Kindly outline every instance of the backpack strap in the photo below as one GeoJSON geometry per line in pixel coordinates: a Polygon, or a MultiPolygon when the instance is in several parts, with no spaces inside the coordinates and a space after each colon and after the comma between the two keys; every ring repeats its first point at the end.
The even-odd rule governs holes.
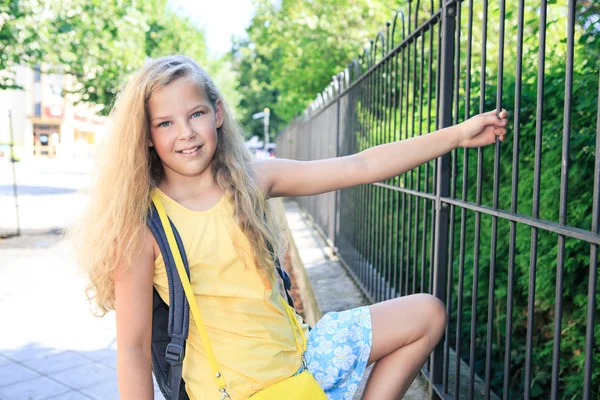
{"type": "MultiPolygon", "coordinates": [[[[283,282],[287,301],[291,308],[299,315],[294,305],[292,296],[290,295],[291,285],[291,280],[289,276],[285,270],[281,266],[281,264],[278,256],[275,255],[271,242],[267,241],[266,244],[269,251],[274,258],[274,264],[278,273],[280,277],[283,282]]],[[[266,214],[264,218],[266,224],[267,221],[266,214]]],[[[309,331],[312,329],[309,325],[309,331]]]]}
{"type": "Polygon", "coordinates": [[[284,284],[285,292],[289,306],[295,309],[294,305],[293,300],[289,292],[291,289],[291,281],[289,276],[286,271],[282,269],[279,263],[279,262],[278,258],[276,261],[276,269],[278,273],[284,284]]]}
{"type": "MultiPolygon", "coordinates": [[[[156,240],[161,252],[164,262],[168,281],[169,305],[168,334],[171,340],[166,349],[165,359],[171,366],[170,373],[171,400],[179,400],[180,388],[182,378],[183,361],[185,354],[185,342],[188,336],[190,308],[184,292],[180,278],[176,270],[175,261],[167,240],[166,234],[161,223],[155,204],[151,204],[151,208],[149,212],[147,222],[156,240]]],[[[175,239],[181,255],[187,276],[191,274],[181,238],[170,218],[169,222],[174,233],[175,239]]]]}
{"type": "MultiPolygon", "coordinates": [[[[274,259],[274,264],[279,275],[284,285],[285,292],[289,305],[295,310],[294,303],[293,305],[293,300],[289,292],[291,289],[291,281],[289,276],[285,270],[281,266],[279,258],[274,252],[271,242],[266,241],[267,249],[274,259]]],[[[267,223],[267,217],[265,213],[264,218],[264,222],[267,223]]]]}
{"type": "MultiPolygon", "coordinates": [[[[279,258],[274,253],[273,247],[269,241],[267,241],[267,247],[269,251],[274,257],[274,264],[278,273],[280,277],[283,282],[286,296],[289,304],[293,309],[295,309],[292,298],[289,292],[291,289],[291,281],[289,276],[285,270],[281,266],[279,258]]],[[[265,220],[266,222],[266,217],[265,220]]]]}

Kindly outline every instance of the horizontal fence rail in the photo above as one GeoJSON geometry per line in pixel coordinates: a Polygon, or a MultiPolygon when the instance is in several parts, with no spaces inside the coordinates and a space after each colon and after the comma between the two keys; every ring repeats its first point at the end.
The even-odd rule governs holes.
{"type": "Polygon", "coordinates": [[[469,0],[444,2],[409,1],[359,55],[277,139],[278,156],[305,161],[349,155],[377,145],[419,136],[463,121],[485,111],[507,108],[512,116],[506,143],[475,149],[459,149],[386,181],[349,188],[333,193],[297,199],[339,255],[344,265],[373,303],[416,293],[433,293],[447,305],[448,323],[444,337],[422,371],[437,398],[570,399],[600,399],[600,342],[598,280],[600,153],[600,78],[600,20],[594,2],[502,0],[492,3],[469,0]]]}

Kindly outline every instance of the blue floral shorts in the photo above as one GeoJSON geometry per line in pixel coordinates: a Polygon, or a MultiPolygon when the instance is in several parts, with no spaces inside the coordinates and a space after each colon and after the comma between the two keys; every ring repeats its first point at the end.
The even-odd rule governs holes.
{"type": "Polygon", "coordinates": [[[330,312],[323,316],[310,332],[305,353],[307,368],[311,372],[326,394],[329,400],[351,400],[358,388],[370,355],[372,344],[372,330],[370,309],[366,306],[341,312],[330,312]]]}

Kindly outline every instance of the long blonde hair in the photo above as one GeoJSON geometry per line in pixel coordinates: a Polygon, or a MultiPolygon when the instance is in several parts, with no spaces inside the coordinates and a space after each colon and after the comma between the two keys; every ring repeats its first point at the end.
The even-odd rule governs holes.
{"type": "Polygon", "coordinates": [[[281,227],[281,212],[272,206],[257,183],[254,170],[251,165],[252,155],[245,146],[243,132],[232,116],[224,100],[207,72],[191,59],[180,54],[150,60],[132,76],[120,94],[111,112],[112,127],[108,135],[99,161],[95,185],[90,192],[90,203],[82,217],[69,233],[75,244],[77,261],[89,279],[87,291],[88,299],[95,300],[100,316],[115,308],[114,277],[117,265],[122,262],[135,268],[135,260],[145,238],[146,218],[150,203],[150,191],[160,183],[164,175],[163,167],[154,148],[148,146],[149,133],[148,102],[154,93],[176,79],[185,77],[193,79],[205,92],[214,110],[217,110],[217,100],[222,101],[224,121],[222,126],[217,129],[218,141],[212,163],[215,182],[223,190],[228,192],[234,203],[236,220],[252,245],[256,264],[261,272],[273,283],[272,276],[274,255],[279,255],[287,245],[281,227]],[[267,243],[273,247],[271,253],[267,243]]]}

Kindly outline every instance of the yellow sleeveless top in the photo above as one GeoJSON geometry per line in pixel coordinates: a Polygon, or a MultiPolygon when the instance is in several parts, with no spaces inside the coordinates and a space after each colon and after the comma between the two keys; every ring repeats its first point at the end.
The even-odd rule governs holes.
{"type": "MultiPolygon", "coordinates": [[[[162,199],[166,212],[176,227],[182,239],[190,269],[191,285],[211,343],[216,357],[222,368],[232,400],[246,399],[257,391],[293,375],[301,367],[301,358],[294,339],[291,323],[281,302],[279,291],[258,273],[253,257],[250,243],[234,219],[234,206],[226,195],[212,208],[206,211],[194,211],[184,207],[158,189],[155,189],[162,199]]],[[[190,324],[183,369],[183,376],[189,396],[194,400],[212,400],[221,398],[207,360],[203,346],[192,318],[190,324]]],[[[160,254],[155,261],[154,285],[162,299],[168,304],[169,300],[167,278],[163,259],[160,254]]],[[[308,326],[297,316],[298,320],[308,338],[308,326]]]]}

